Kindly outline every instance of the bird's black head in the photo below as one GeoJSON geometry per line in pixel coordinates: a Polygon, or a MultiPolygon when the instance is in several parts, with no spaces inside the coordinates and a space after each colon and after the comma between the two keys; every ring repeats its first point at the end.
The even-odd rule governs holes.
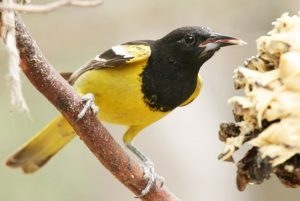
{"type": "Polygon", "coordinates": [[[246,43],[242,41],[235,38],[218,34],[214,32],[208,28],[204,27],[183,27],[175,30],[171,32],[165,36],[161,39],[157,41],[160,50],[164,51],[164,55],[166,55],[170,61],[175,60],[173,61],[181,62],[192,67],[197,66],[198,71],[202,64],[212,57],[216,51],[217,51],[222,47],[232,45],[241,45],[246,43]]]}
{"type": "Polygon", "coordinates": [[[215,33],[209,29],[204,27],[184,27],[175,30],[158,40],[151,43],[151,56],[142,74],[142,91],[145,96],[145,102],[154,110],[164,111],[169,111],[177,107],[186,101],[194,92],[197,85],[198,76],[198,72],[203,63],[212,57],[216,51],[225,46],[240,44],[245,43],[232,37],[225,36],[215,33]]]}

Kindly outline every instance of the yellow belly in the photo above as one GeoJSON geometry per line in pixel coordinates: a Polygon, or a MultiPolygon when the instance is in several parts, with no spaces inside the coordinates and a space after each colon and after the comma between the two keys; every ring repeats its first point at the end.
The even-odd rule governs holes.
{"type": "Polygon", "coordinates": [[[95,97],[95,104],[100,108],[99,118],[104,121],[116,124],[131,125],[145,125],[150,124],[158,120],[167,114],[166,112],[154,111],[149,108],[143,100],[143,95],[141,91],[141,83],[142,81],[140,75],[144,67],[145,63],[134,63],[127,66],[110,68],[105,68],[97,70],[93,70],[83,73],[74,84],[75,90],[80,94],[92,93],[95,97]]]}

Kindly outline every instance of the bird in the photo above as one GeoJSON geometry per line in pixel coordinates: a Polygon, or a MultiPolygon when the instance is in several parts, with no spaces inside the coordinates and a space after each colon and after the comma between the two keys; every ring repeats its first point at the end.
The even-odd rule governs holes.
{"type": "MultiPolygon", "coordinates": [[[[157,181],[163,183],[165,179],[156,173],[153,162],[133,144],[133,139],[144,129],[165,116],[179,107],[185,106],[192,102],[199,94],[201,90],[202,82],[199,72],[201,66],[223,47],[233,45],[242,45],[246,43],[236,38],[217,33],[206,27],[200,26],[188,26],[175,29],[163,37],[157,40],[139,40],[116,45],[92,59],[73,73],[64,73],[65,77],[85,102],[85,106],[78,115],[78,119],[82,118],[87,110],[91,109],[101,121],[129,127],[123,136],[124,145],[141,160],[144,172],[144,176],[148,181],[140,196],[146,195],[157,181]]],[[[77,135],[61,114],[52,120],[49,124],[8,158],[6,164],[11,167],[20,168],[26,173],[33,173],[44,165],[61,149],[77,135]]]]}

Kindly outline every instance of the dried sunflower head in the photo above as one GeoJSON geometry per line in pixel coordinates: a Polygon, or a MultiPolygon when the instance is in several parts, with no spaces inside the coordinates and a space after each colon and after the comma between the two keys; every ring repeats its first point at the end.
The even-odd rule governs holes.
{"type": "Polygon", "coordinates": [[[237,183],[240,190],[244,190],[248,183],[258,184],[262,183],[264,179],[268,179],[272,173],[278,176],[281,181],[288,186],[293,187],[300,185],[300,36],[300,15],[289,16],[288,14],[284,14],[273,23],[274,27],[267,35],[259,38],[257,42],[258,55],[252,57],[245,62],[243,67],[238,67],[234,73],[234,77],[235,89],[244,89],[244,96],[236,96],[229,99],[229,103],[233,105],[233,111],[236,122],[226,123],[221,124],[221,128],[219,134],[221,140],[225,142],[225,149],[219,158],[223,160],[231,159],[234,152],[240,148],[246,142],[252,146],[244,158],[237,163],[238,170],[237,177],[237,183]]]}

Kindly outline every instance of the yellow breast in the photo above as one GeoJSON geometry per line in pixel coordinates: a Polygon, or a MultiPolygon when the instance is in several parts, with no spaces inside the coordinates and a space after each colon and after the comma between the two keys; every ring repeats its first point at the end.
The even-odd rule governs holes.
{"type": "Polygon", "coordinates": [[[100,107],[99,117],[101,120],[116,124],[131,125],[144,125],[153,123],[167,114],[166,112],[155,111],[150,109],[143,99],[144,97],[141,91],[141,83],[142,81],[140,75],[146,63],[147,62],[136,62],[125,66],[99,69],[88,71],[81,75],[74,84],[76,91],[81,94],[93,93],[95,97],[95,104],[100,107]]]}

